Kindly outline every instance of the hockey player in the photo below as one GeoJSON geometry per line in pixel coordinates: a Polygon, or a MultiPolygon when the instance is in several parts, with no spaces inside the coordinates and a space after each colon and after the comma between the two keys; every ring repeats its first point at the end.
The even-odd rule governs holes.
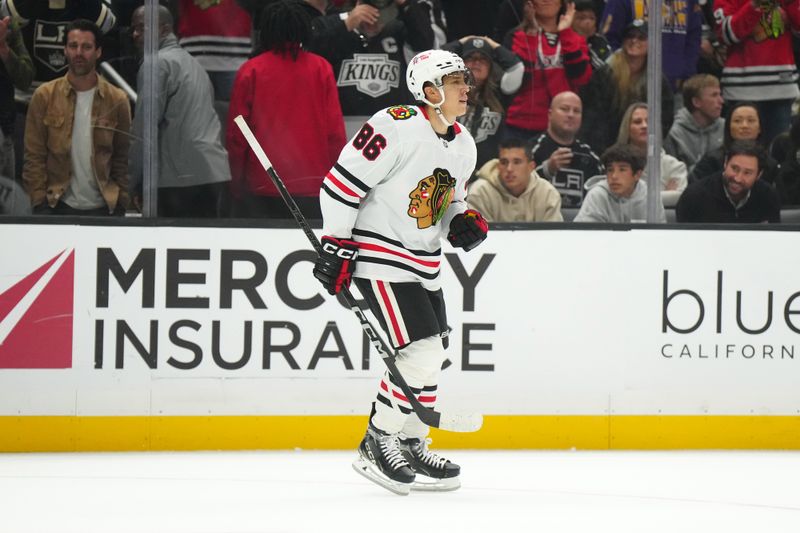
{"type": "MultiPolygon", "coordinates": [[[[488,226],[481,214],[466,207],[466,185],[476,163],[476,146],[469,132],[454,120],[465,113],[471,77],[461,58],[448,51],[430,50],[414,56],[407,70],[407,84],[419,105],[389,107],[374,114],[348,144],[324,180],[320,197],[323,220],[322,250],[313,272],[331,294],[337,293],[353,279],[397,351],[397,368],[424,407],[433,407],[437,397],[437,382],[444,358],[448,332],[443,294],[440,285],[441,240],[444,236],[453,246],[471,250],[486,238],[488,226]]],[[[382,378],[354,468],[363,475],[397,494],[408,494],[411,488],[449,491],[459,487],[459,466],[429,450],[428,427],[422,424],[388,371],[382,378]],[[420,474],[429,480],[415,479],[420,474]]]]}

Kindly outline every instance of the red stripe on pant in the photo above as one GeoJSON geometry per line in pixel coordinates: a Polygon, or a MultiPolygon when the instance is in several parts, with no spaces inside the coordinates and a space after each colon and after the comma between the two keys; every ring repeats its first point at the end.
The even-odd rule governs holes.
{"type": "Polygon", "coordinates": [[[403,336],[398,323],[397,315],[390,301],[384,282],[380,281],[376,281],[382,301],[387,312],[391,327],[397,340],[397,345],[401,346],[407,344],[407,342],[403,336]]]}
{"type": "MultiPolygon", "coordinates": [[[[428,403],[435,403],[437,396],[417,396],[418,401],[423,404],[428,403]]],[[[401,393],[393,389],[391,392],[394,397],[403,401],[408,402],[408,398],[401,393]]],[[[388,393],[389,389],[387,384],[383,379],[380,383],[380,388],[384,391],[388,393]]]]}

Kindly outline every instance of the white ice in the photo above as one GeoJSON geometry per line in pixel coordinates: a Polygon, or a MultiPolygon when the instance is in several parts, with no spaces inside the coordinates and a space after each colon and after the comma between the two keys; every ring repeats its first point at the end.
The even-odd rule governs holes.
{"type": "Polygon", "coordinates": [[[748,532],[767,533],[800,533],[800,452],[563,452],[449,451],[444,454],[462,465],[462,489],[449,493],[415,493],[403,498],[370,483],[351,469],[354,452],[316,452],[310,451],[63,454],[0,454],[0,533],[48,532],[105,533],[183,532],[200,533],[298,532],[451,533],[551,532],[724,533],[748,532]]]}

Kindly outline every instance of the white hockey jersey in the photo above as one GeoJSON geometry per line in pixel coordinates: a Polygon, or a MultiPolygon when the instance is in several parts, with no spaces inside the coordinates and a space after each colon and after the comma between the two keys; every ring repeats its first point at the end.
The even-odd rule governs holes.
{"type": "Polygon", "coordinates": [[[452,218],[466,210],[466,184],[476,165],[476,147],[473,139],[467,130],[457,123],[453,124],[451,140],[443,139],[431,128],[424,109],[416,106],[394,106],[382,110],[373,115],[343,149],[337,162],[323,181],[320,197],[324,235],[351,239],[359,243],[359,254],[354,277],[397,282],[417,281],[430,290],[438,290],[442,239],[447,235],[452,218]]]}

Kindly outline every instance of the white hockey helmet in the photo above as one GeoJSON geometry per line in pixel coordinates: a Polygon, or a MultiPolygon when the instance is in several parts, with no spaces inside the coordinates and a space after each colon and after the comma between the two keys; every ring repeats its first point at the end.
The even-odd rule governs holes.
{"type": "Polygon", "coordinates": [[[406,75],[407,86],[416,100],[423,102],[438,109],[444,101],[443,78],[447,75],[460,72],[469,73],[461,57],[454,53],[443,50],[434,49],[419,53],[409,63],[406,75]],[[442,101],[438,104],[434,104],[427,99],[423,89],[426,82],[432,83],[442,96],[442,101]]]}

